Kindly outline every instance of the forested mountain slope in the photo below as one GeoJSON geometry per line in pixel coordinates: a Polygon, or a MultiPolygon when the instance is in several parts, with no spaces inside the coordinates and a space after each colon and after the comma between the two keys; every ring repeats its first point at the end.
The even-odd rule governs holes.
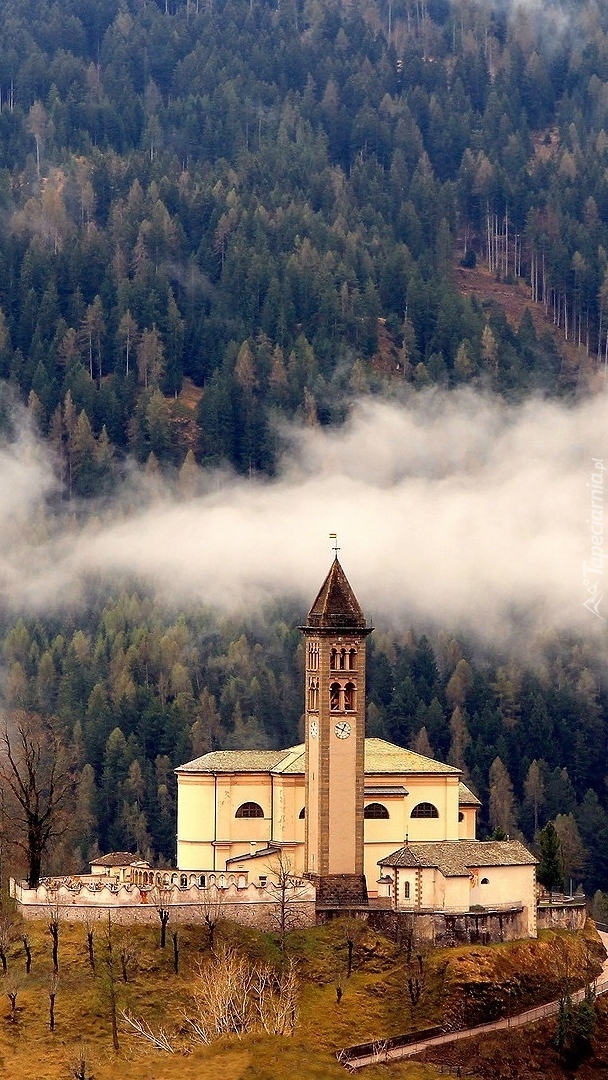
{"type": "Polygon", "coordinates": [[[608,81],[607,15],[595,2],[539,11],[466,4],[269,4],[232,0],[226,3],[0,5],[3,29],[0,51],[0,184],[2,255],[0,282],[0,371],[30,403],[41,429],[65,457],[69,492],[87,495],[112,479],[125,452],[179,466],[190,448],[203,463],[226,458],[239,470],[272,470],[276,446],[268,419],[273,410],[326,423],[343,415],[339,391],[378,388],[368,362],[377,346],[378,318],[383,318],[401,355],[400,374],[415,385],[481,379],[502,392],[538,387],[561,391],[559,358],[549,339],[538,345],[528,324],[515,334],[500,315],[459,297],[449,277],[454,254],[475,251],[504,276],[522,273],[570,338],[603,357],[606,338],[605,299],[608,135],[603,129],[608,81]],[[205,389],[196,419],[172,400],[185,375],[205,389]]]}
{"type": "MultiPolygon", "coordinates": [[[[521,6],[391,0],[381,2],[192,0],[182,3],[70,0],[50,4],[0,1],[0,374],[51,451],[62,483],[53,511],[86,520],[88,500],[114,492],[134,460],[187,486],[196,466],[227,464],[245,476],[274,473],[282,417],[326,426],[342,423],[353,396],[411,394],[434,383],[450,389],[466,383],[515,399],[533,391],[569,398],[605,360],[608,337],[608,10],[591,0],[533,10],[521,6]],[[553,336],[539,336],[527,316],[516,330],[495,306],[458,294],[453,269],[463,257],[466,266],[478,259],[502,280],[520,279],[578,353],[565,369],[553,336]],[[391,375],[377,358],[380,330],[382,349],[392,351],[391,375]]],[[[49,867],[78,869],[94,848],[129,847],[166,859],[174,855],[175,807],[172,769],[187,758],[219,746],[286,745],[297,740],[302,698],[297,608],[285,604],[239,618],[171,609],[123,577],[73,613],[18,616],[9,606],[1,613],[7,705],[56,717],[57,730],[82,771],[76,810],[49,867]]],[[[370,661],[369,731],[459,764],[486,804],[480,831],[521,829],[527,840],[559,814],[567,874],[595,889],[608,883],[608,828],[605,754],[608,718],[603,665],[583,640],[548,636],[535,669],[449,632],[432,640],[404,626],[374,635],[370,661]]]]}

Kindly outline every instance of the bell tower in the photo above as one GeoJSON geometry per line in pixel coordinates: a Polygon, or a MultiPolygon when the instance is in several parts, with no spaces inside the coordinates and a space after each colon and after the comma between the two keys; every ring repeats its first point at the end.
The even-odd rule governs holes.
{"type": "Polygon", "coordinates": [[[305,871],[317,883],[317,902],[323,904],[367,904],[367,893],[364,874],[363,821],[365,721],[365,640],[371,630],[336,555],[328,574],[309,613],[306,625],[300,628],[306,639],[306,736],[306,794],[305,871]]]}

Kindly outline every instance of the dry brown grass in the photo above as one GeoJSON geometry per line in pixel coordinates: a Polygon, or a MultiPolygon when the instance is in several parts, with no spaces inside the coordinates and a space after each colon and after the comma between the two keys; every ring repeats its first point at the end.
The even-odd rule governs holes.
{"type": "MultiPolygon", "coordinates": [[[[100,922],[95,931],[97,970],[94,976],[88,963],[84,925],[61,923],[59,950],[59,981],[56,1005],[56,1030],[49,1031],[49,990],[52,972],[50,936],[45,922],[27,923],[33,956],[32,973],[26,978],[24,946],[16,939],[9,952],[9,976],[19,984],[16,1020],[10,1021],[10,1004],[0,984],[0,1077],[21,1076],[34,1080],[71,1080],[73,1064],[83,1051],[95,1080],[112,1080],[128,1066],[129,1080],[196,1080],[219,1073],[224,1080],[330,1080],[347,1075],[334,1057],[338,1048],[436,1022],[442,1005],[448,958],[469,981],[474,968],[486,972],[491,950],[448,950],[436,956],[428,991],[412,1019],[404,991],[404,960],[387,941],[369,932],[358,946],[352,978],[344,979],[344,949],[338,924],[293,935],[290,945],[300,962],[303,984],[299,1023],[294,1037],[245,1036],[242,1040],[234,1037],[208,1047],[188,1047],[182,1012],[187,1005],[206,936],[202,928],[180,927],[181,963],[179,976],[173,974],[171,947],[160,951],[158,928],[129,927],[128,931],[114,930],[114,946],[118,955],[120,934],[127,932],[138,957],[127,984],[123,984],[117,964],[117,1006],[143,1019],[154,1029],[161,1027],[176,1040],[176,1054],[159,1053],[128,1033],[123,1023],[119,1026],[120,1051],[113,1051],[107,981],[102,969],[101,950],[104,927],[100,922]],[[342,979],[343,997],[338,1005],[335,992],[338,979],[342,979]]],[[[232,926],[222,927],[222,938],[260,959],[277,958],[276,945],[268,936],[232,926]]],[[[438,1075],[433,1066],[404,1062],[394,1074],[413,1080],[427,1080],[438,1075]]],[[[495,950],[495,964],[518,966],[515,946],[495,950]]],[[[364,1071],[367,1080],[387,1076],[383,1066],[364,1071]]],[[[530,954],[536,965],[539,956],[530,954]]]]}

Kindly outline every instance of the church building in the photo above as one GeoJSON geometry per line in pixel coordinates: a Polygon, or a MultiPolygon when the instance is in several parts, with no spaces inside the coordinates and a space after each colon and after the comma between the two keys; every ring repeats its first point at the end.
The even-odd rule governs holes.
{"type": "Polygon", "coordinates": [[[235,750],[210,752],[178,768],[177,862],[180,873],[201,884],[229,872],[262,886],[271,874],[278,851],[295,876],[306,877],[316,886],[318,906],[364,906],[378,898],[402,911],[467,913],[482,910],[505,911],[516,917],[522,936],[536,936],[535,859],[519,841],[476,841],[476,817],[479,801],[463,782],[460,770],[380,739],[365,737],[365,639],[372,631],[336,556],[302,628],[306,646],[304,743],[282,750],[235,750]]]}

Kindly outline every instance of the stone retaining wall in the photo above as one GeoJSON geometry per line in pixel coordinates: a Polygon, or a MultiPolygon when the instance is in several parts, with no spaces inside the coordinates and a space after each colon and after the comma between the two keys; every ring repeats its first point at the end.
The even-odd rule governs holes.
{"type": "Polygon", "coordinates": [[[463,913],[403,911],[370,911],[369,922],[374,928],[390,937],[400,936],[413,931],[414,939],[428,941],[437,946],[447,947],[460,944],[486,944],[527,938],[528,914],[520,909],[506,911],[469,912],[463,913]]]}
{"type": "MultiPolygon", "coordinates": [[[[113,924],[159,926],[159,916],[154,906],[83,905],[73,904],[58,907],[59,919],[73,922],[86,923],[107,922],[109,914],[113,924]]],[[[267,931],[277,931],[279,922],[276,902],[270,903],[262,901],[256,903],[222,904],[220,918],[267,931]]],[[[205,920],[205,912],[200,906],[189,904],[177,904],[170,907],[169,926],[202,924],[205,920]]],[[[316,925],[315,903],[305,902],[289,905],[289,928],[301,928],[316,925]]],[[[49,905],[29,905],[19,907],[24,920],[49,919],[49,905]]]]}
{"type": "MultiPolygon", "coordinates": [[[[95,889],[71,887],[63,883],[55,888],[43,883],[35,891],[11,879],[9,892],[18,902],[20,911],[25,919],[49,918],[49,911],[57,911],[60,919],[82,922],[107,920],[109,914],[114,922],[122,924],[158,925],[159,919],[153,891],[130,885],[112,886],[106,883],[95,889]]],[[[171,924],[203,923],[211,909],[214,916],[267,930],[277,929],[281,907],[280,893],[270,885],[263,888],[251,884],[242,889],[232,885],[225,889],[205,889],[195,885],[183,889],[175,887],[162,898],[163,906],[169,908],[171,924]]],[[[315,889],[309,882],[295,884],[285,901],[289,925],[301,927],[316,925],[315,889]]]]}
{"type": "Polygon", "coordinates": [[[564,901],[544,902],[538,905],[537,919],[538,929],[553,929],[558,928],[572,930],[582,930],[586,917],[586,905],[585,898],[574,901],[564,901]]]}

